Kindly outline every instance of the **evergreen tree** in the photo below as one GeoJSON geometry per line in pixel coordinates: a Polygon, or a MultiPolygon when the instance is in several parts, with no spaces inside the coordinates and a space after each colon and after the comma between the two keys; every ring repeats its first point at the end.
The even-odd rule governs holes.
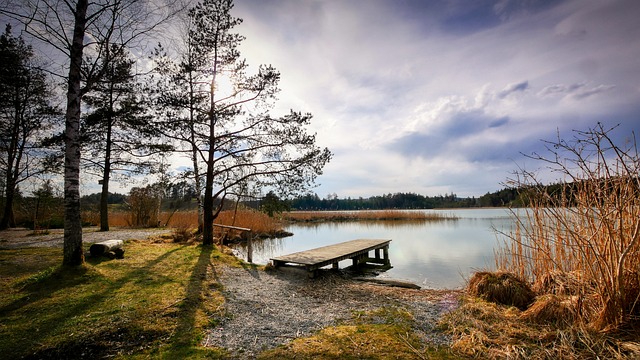
{"type": "Polygon", "coordinates": [[[100,204],[100,231],[109,231],[108,216],[108,207],[109,185],[112,174],[118,174],[124,177],[151,171],[157,163],[152,156],[170,150],[170,146],[158,144],[150,117],[146,112],[139,95],[140,87],[136,85],[133,69],[135,61],[129,58],[126,48],[120,45],[113,44],[103,55],[104,59],[101,65],[104,70],[102,77],[84,98],[89,110],[82,127],[84,148],[88,156],[83,157],[84,165],[91,169],[96,169],[100,172],[102,188],[100,204]]]}
{"type": "MultiPolygon", "coordinates": [[[[241,58],[238,47],[243,39],[241,35],[232,32],[233,28],[241,23],[241,19],[229,15],[234,3],[230,0],[204,0],[189,11],[189,17],[193,26],[188,33],[187,43],[197,60],[190,63],[189,71],[193,76],[188,84],[199,97],[199,101],[194,104],[193,129],[194,139],[189,141],[197,153],[198,161],[202,161],[204,170],[203,227],[203,244],[213,244],[213,221],[221,209],[227,196],[242,196],[241,186],[250,180],[255,187],[275,189],[281,194],[294,193],[305,189],[313,182],[331,156],[329,149],[320,149],[315,144],[315,136],[307,134],[305,127],[311,120],[311,115],[294,112],[281,117],[272,117],[268,111],[278,91],[279,74],[272,66],[260,66],[256,74],[247,75],[247,62],[241,58]]],[[[175,123],[175,118],[164,119],[169,123],[175,123]]]]}
{"type": "Polygon", "coordinates": [[[28,179],[46,172],[54,165],[52,154],[43,148],[40,139],[44,138],[44,132],[50,130],[59,113],[57,109],[50,104],[51,92],[45,73],[37,66],[32,49],[22,39],[11,34],[11,27],[7,26],[5,31],[0,37],[0,115],[0,169],[4,182],[4,206],[0,220],[0,229],[4,229],[13,224],[13,204],[18,185],[28,179]]]}

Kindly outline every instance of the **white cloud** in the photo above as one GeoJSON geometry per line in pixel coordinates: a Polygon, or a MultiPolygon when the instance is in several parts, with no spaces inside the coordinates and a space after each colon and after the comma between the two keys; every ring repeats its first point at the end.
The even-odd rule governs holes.
{"type": "Polygon", "coordinates": [[[471,7],[460,1],[426,2],[275,0],[236,0],[238,16],[246,19],[240,30],[248,37],[243,52],[250,64],[271,63],[282,71],[280,110],[294,109],[313,112],[312,130],[317,132],[320,145],[330,147],[336,154],[320,180],[319,194],[337,193],[341,196],[366,196],[399,191],[412,191],[433,195],[432,191],[477,195],[498,189],[521,159],[520,152],[529,152],[540,147],[540,139],[553,139],[556,130],[585,129],[600,121],[623,122],[625,130],[639,130],[639,120],[631,115],[638,109],[640,94],[640,28],[637,24],[640,8],[631,0],[612,2],[574,0],[549,3],[501,1],[485,10],[480,2],[471,7]]]}

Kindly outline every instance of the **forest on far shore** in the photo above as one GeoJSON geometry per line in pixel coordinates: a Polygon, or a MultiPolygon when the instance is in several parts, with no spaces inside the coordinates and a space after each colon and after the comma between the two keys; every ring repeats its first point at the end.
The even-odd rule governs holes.
{"type": "Polygon", "coordinates": [[[365,198],[346,198],[340,199],[337,195],[333,194],[321,199],[317,194],[309,194],[289,201],[291,210],[372,210],[395,209],[419,209],[452,208],[489,207],[514,206],[522,206],[518,189],[510,189],[506,188],[501,190],[478,197],[459,197],[455,193],[433,196],[427,196],[414,193],[393,193],[365,198]]]}
{"type": "MultiPolygon", "coordinates": [[[[501,190],[478,197],[460,197],[453,193],[444,195],[428,196],[412,193],[393,193],[365,198],[361,197],[355,198],[340,198],[335,194],[330,194],[321,199],[317,194],[309,194],[291,199],[281,199],[271,191],[260,199],[241,201],[247,207],[264,210],[268,212],[277,212],[294,210],[305,211],[340,210],[344,211],[361,210],[412,209],[461,208],[482,207],[525,206],[518,189],[505,188],[501,190]]],[[[162,202],[162,209],[167,210],[189,210],[195,207],[196,203],[192,200],[195,195],[192,191],[187,191],[180,189],[182,191],[168,191],[162,202]]],[[[97,207],[99,200],[99,194],[93,194],[82,197],[82,204],[85,209],[97,207]]],[[[109,204],[124,204],[128,196],[119,194],[110,194],[109,204]]],[[[231,201],[226,206],[233,206],[231,201]]]]}

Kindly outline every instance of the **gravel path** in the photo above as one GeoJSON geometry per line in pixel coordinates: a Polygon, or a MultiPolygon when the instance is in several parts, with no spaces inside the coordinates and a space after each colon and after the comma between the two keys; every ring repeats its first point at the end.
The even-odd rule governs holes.
{"type": "MultiPolygon", "coordinates": [[[[33,235],[33,230],[19,229],[0,230],[0,249],[11,249],[29,247],[62,247],[64,238],[64,231],[61,229],[56,229],[50,230],[48,234],[42,235],[33,235]]],[[[145,239],[150,236],[157,236],[171,233],[171,229],[143,229],[113,228],[107,232],[101,232],[96,228],[83,228],[83,242],[88,243],[92,243],[114,239],[128,240],[133,239],[145,239]]]]}
{"type": "Polygon", "coordinates": [[[416,321],[415,332],[426,341],[436,345],[446,345],[451,341],[447,336],[434,330],[434,326],[443,312],[453,309],[457,303],[456,291],[414,290],[388,287],[352,280],[343,275],[327,273],[315,279],[309,279],[303,270],[292,268],[280,268],[274,271],[262,271],[251,268],[236,268],[226,267],[220,279],[224,287],[223,292],[226,298],[226,311],[229,315],[221,324],[208,332],[204,342],[208,346],[218,346],[228,349],[234,357],[243,359],[254,358],[260,351],[278,346],[299,337],[306,337],[325,327],[337,324],[341,321],[350,319],[354,310],[371,310],[386,306],[394,306],[411,311],[416,321]]]}

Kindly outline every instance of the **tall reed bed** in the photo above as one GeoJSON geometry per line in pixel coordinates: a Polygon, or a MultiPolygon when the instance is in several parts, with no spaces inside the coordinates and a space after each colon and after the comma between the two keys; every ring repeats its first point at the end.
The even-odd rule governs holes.
{"type": "Polygon", "coordinates": [[[283,220],[298,222],[327,221],[347,221],[370,220],[446,220],[457,219],[454,215],[450,214],[419,211],[397,210],[372,210],[368,211],[297,211],[282,213],[283,220]]]}
{"type": "Polygon", "coordinates": [[[236,212],[231,210],[221,212],[214,222],[214,224],[233,226],[250,229],[255,234],[274,234],[280,231],[282,227],[280,222],[277,219],[270,217],[266,214],[255,210],[243,209],[236,212]]]}
{"type": "Polygon", "coordinates": [[[548,145],[551,157],[535,157],[548,163],[552,171],[562,174],[564,178],[562,185],[554,191],[541,185],[533,173],[521,171],[514,184],[523,190],[530,202],[530,209],[513,213],[517,224],[512,231],[504,233],[506,242],[496,253],[497,268],[508,270],[531,282],[539,295],[549,293],[562,296],[571,301],[577,321],[599,330],[614,329],[637,320],[640,313],[640,208],[640,162],[634,137],[624,148],[617,146],[610,135],[612,129],[604,130],[600,124],[596,129],[578,133],[572,141],[559,140],[548,145]]]}
{"type": "MultiPolygon", "coordinates": [[[[277,233],[281,231],[282,226],[279,220],[269,217],[267,214],[253,210],[243,209],[236,212],[231,210],[221,212],[214,222],[214,224],[247,228],[251,229],[254,234],[265,234],[269,235],[277,233]]],[[[160,225],[177,229],[194,230],[198,228],[198,215],[196,210],[188,211],[166,212],[161,212],[159,216],[160,225]]],[[[131,227],[131,215],[127,212],[114,212],[109,214],[109,222],[111,226],[120,227],[131,227]]],[[[229,231],[218,228],[216,230],[219,236],[229,231]]],[[[237,231],[231,231],[233,236],[237,235],[237,231]]]]}

